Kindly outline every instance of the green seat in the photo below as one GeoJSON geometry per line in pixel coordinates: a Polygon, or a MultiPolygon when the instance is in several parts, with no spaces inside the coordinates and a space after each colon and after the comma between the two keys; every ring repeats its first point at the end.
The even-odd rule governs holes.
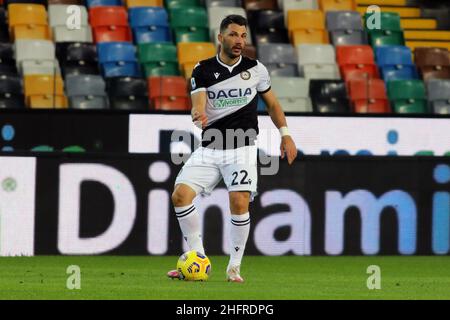
{"type": "Polygon", "coordinates": [[[395,113],[427,113],[427,103],[426,99],[425,86],[422,80],[394,80],[388,82],[387,85],[388,97],[392,102],[392,106],[395,113]]]}
{"type": "Polygon", "coordinates": [[[179,75],[178,61],[177,56],[177,50],[175,45],[168,43],[142,43],[138,45],[138,55],[139,61],[143,68],[145,73],[146,77],[155,76],[179,75]]]}
{"type": "MultiPolygon", "coordinates": [[[[398,13],[392,12],[381,12],[380,20],[381,22],[381,30],[401,31],[403,30],[401,26],[401,19],[398,13]]],[[[367,28],[367,22],[366,24],[367,18],[373,14],[370,14],[366,13],[364,16],[365,27],[367,28]]],[[[369,32],[374,30],[368,30],[369,32]]]]}
{"type": "Polygon", "coordinates": [[[190,7],[200,7],[202,6],[199,0],[165,0],[165,7],[170,10],[171,9],[175,8],[190,7]]]}
{"type": "Polygon", "coordinates": [[[175,39],[176,43],[183,42],[208,42],[210,41],[209,34],[209,30],[206,28],[202,28],[198,29],[195,27],[191,28],[176,28],[174,31],[175,39]]]}
{"type": "Polygon", "coordinates": [[[368,32],[369,38],[369,42],[372,47],[374,47],[384,45],[400,45],[404,46],[405,44],[403,31],[380,30],[371,30],[368,32]]]}
{"type": "Polygon", "coordinates": [[[192,28],[194,27],[198,29],[204,28],[208,28],[208,16],[205,8],[201,7],[177,7],[169,10],[170,20],[170,24],[173,29],[182,28],[192,28]]]}

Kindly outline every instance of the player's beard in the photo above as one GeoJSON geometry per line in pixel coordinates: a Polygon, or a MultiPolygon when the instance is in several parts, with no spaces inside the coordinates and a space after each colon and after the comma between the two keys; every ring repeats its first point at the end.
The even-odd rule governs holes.
{"type": "Polygon", "coordinates": [[[223,46],[224,50],[224,53],[231,59],[233,59],[237,58],[241,55],[243,48],[244,47],[232,46],[234,47],[227,46],[223,46]],[[233,48],[234,48],[236,47],[240,48],[240,50],[238,54],[233,53],[233,48]]]}

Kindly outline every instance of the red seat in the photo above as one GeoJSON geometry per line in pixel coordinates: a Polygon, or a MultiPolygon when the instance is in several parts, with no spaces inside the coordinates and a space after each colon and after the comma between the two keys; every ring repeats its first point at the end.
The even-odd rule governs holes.
{"type": "Polygon", "coordinates": [[[359,113],[389,113],[391,112],[384,82],[380,79],[353,79],[348,82],[349,94],[350,98],[352,101],[354,112],[359,113]]]}
{"type": "Polygon", "coordinates": [[[379,78],[378,66],[376,65],[373,51],[371,47],[367,45],[356,45],[352,46],[336,46],[336,56],[337,62],[340,68],[341,75],[344,80],[348,81],[353,79],[364,78],[368,79],[373,78],[379,78]]]}
{"type": "Polygon", "coordinates": [[[190,101],[187,90],[187,84],[185,78],[180,76],[165,76],[161,77],[149,77],[147,80],[149,96],[152,107],[156,110],[191,110],[190,101]]]}
{"type": "Polygon", "coordinates": [[[93,31],[93,36],[94,42],[102,42],[120,41],[132,42],[132,35],[131,30],[128,24],[128,15],[126,9],[120,6],[97,6],[99,7],[94,7],[89,10],[90,23],[93,31]]]}

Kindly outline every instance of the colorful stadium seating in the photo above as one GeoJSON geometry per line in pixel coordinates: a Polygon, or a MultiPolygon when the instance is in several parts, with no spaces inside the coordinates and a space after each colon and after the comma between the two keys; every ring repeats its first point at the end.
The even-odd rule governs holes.
{"type": "Polygon", "coordinates": [[[102,77],[98,75],[77,75],[73,74],[66,77],[65,84],[66,91],[69,101],[69,107],[75,109],[105,109],[109,108],[107,95],[105,91],[105,83],[102,77]]]}
{"type": "Polygon", "coordinates": [[[172,44],[168,43],[142,43],[138,45],[138,53],[139,61],[144,71],[146,77],[154,76],[173,75],[178,75],[180,74],[178,65],[177,50],[176,46],[172,44]]]}
{"type": "Polygon", "coordinates": [[[64,93],[63,79],[59,76],[43,75],[26,75],[24,78],[24,89],[27,107],[40,109],[43,108],[67,108],[67,99],[64,93]]]}
{"type": "Polygon", "coordinates": [[[167,11],[163,8],[159,7],[133,7],[129,9],[129,15],[130,25],[132,29],[135,43],[156,42],[171,42],[171,32],[169,24],[167,11]]]}
{"type": "Polygon", "coordinates": [[[93,38],[94,42],[120,42],[125,41],[132,42],[132,35],[128,23],[128,15],[126,9],[120,6],[96,6],[89,9],[89,13],[90,23],[93,30],[93,38]]]}
{"type": "Polygon", "coordinates": [[[419,80],[394,80],[388,82],[387,86],[388,96],[392,106],[393,112],[398,113],[404,114],[415,113],[427,113],[427,105],[425,87],[423,81],[419,80]]]}
{"type": "Polygon", "coordinates": [[[2,74],[0,77],[0,109],[21,109],[25,108],[23,90],[22,83],[22,79],[17,75],[12,75],[2,74]]]}
{"type": "Polygon", "coordinates": [[[131,43],[123,42],[104,42],[97,44],[98,59],[101,67],[102,73],[105,78],[114,77],[136,77],[140,76],[140,70],[136,54],[135,47],[131,43]]]}
{"type": "Polygon", "coordinates": [[[112,109],[123,110],[149,110],[149,102],[147,90],[147,82],[144,78],[122,77],[114,77],[107,79],[106,83],[107,93],[108,91],[110,105],[112,109]]]}
{"type": "Polygon", "coordinates": [[[310,80],[310,94],[314,111],[320,113],[350,113],[350,105],[349,100],[347,96],[347,92],[345,82],[341,80],[310,80]]]}
{"type": "Polygon", "coordinates": [[[153,110],[190,110],[190,101],[187,92],[187,85],[185,80],[183,77],[171,76],[165,76],[161,77],[151,77],[147,79],[149,96],[153,110]]]}

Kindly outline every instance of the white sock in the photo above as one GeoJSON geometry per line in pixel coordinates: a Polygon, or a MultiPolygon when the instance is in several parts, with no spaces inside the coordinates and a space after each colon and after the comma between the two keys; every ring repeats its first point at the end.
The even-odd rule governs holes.
{"type": "Polygon", "coordinates": [[[200,218],[198,213],[194,205],[190,203],[190,205],[182,207],[174,207],[176,214],[183,236],[187,243],[190,250],[195,250],[205,255],[202,239],[200,227],[200,218]]]}
{"type": "Polygon", "coordinates": [[[231,244],[230,253],[231,251],[229,266],[233,266],[240,265],[242,260],[247,240],[249,235],[250,227],[250,217],[249,212],[239,215],[231,215],[231,223],[230,234],[231,244]]]}

